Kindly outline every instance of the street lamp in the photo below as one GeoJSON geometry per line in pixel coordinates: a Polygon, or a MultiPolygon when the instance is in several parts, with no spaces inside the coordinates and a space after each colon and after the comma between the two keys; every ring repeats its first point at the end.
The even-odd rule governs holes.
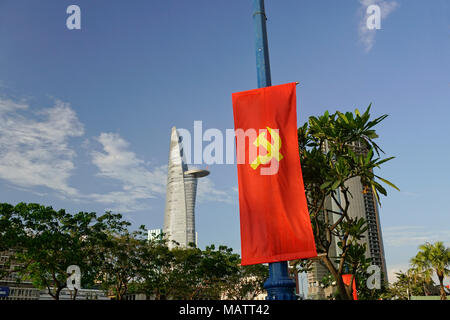
{"type": "MultiPolygon", "coordinates": [[[[258,88],[271,86],[271,77],[269,56],[267,34],[265,9],[264,4],[264,0],[253,0],[253,5],[254,11],[253,16],[255,31],[256,57],[257,69],[257,74],[258,88]]],[[[280,262],[269,263],[269,277],[264,285],[268,293],[267,298],[269,300],[297,300],[297,297],[294,292],[294,288],[296,287],[295,281],[289,276],[288,269],[288,265],[287,261],[282,261],[280,262]]]]}

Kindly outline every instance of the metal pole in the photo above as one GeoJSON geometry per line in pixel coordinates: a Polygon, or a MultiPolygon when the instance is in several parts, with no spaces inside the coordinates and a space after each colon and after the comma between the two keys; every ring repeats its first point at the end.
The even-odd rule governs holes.
{"type": "MultiPolygon", "coordinates": [[[[257,73],[258,88],[271,86],[271,77],[269,56],[267,35],[266,22],[266,17],[264,5],[264,0],[253,0],[253,6],[254,10],[253,17],[255,30],[257,73]]],[[[294,292],[296,285],[295,281],[289,277],[287,261],[269,263],[269,277],[264,284],[264,286],[268,293],[267,298],[269,300],[296,300],[297,298],[294,292]]]]}

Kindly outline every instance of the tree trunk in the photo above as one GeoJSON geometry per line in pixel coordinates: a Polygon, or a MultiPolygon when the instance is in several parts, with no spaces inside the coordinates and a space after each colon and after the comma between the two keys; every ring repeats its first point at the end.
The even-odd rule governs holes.
{"type": "Polygon", "coordinates": [[[423,288],[425,297],[426,296],[428,296],[428,292],[425,285],[425,282],[423,282],[423,288]]]}
{"type": "Polygon", "coordinates": [[[55,294],[55,300],[59,300],[60,296],[60,292],[62,291],[63,287],[58,287],[55,294]]]}
{"type": "Polygon", "coordinates": [[[325,256],[326,257],[321,257],[321,259],[325,264],[327,268],[331,273],[335,279],[338,289],[339,296],[340,296],[342,300],[352,300],[352,297],[349,296],[345,285],[343,281],[342,277],[335,268],[333,264],[330,260],[329,257],[325,256]]]}
{"type": "Polygon", "coordinates": [[[71,300],[76,300],[77,296],[78,290],[77,288],[74,288],[74,292],[73,299],[71,300]]]}
{"type": "Polygon", "coordinates": [[[441,300],[445,300],[447,299],[446,297],[446,293],[444,287],[443,281],[444,279],[444,275],[437,272],[438,273],[438,277],[440,285],[440,292],[441,300]]]}

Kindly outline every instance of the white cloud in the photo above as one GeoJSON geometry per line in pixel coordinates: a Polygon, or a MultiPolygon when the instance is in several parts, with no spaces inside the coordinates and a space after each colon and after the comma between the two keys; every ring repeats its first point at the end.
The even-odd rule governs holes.
{"type": "Polygon", "coordinates": [[[443,241],[450,244],[450,230],[428,229],[423,226],[398,226],[396,227],[388,227],[383,230],[383,236],[385,244],[392,247],[412,246],[417,247],[422,244],[426,242],[430,242],[443,241]]]}
{"type": "Polygon", "coordinates": [[[231,204],[236,198],[237,201],[237,196],[233,197],[230,192],[223,190],[218,189],[214,183],[209,177],[199,179],[197,189],[198,187],[197,193],[197,197],[199,202],[219,202],[231,204]]]}
{"type": "Polygon", "coordinates": [[[112,133],[102,133],[96,140],[102,145],[103,151],[101,152],[95,151],[91,153],[93,162],[99,170],[98,176],[115,180],[120,183],[122,190],[110,192],[105,194],[95,194],[88,196],[93,200],[110,205],[111,209],[123,212],[127,212],[146,209],[149,206],[143,203],[144,200],[165,194],[166,176],[167,166],[161,166],[151,169],[148,166],[145,162],[137,157],[136,154],[129,150],[129,144],[120,135],[112,133]]]}
{"type": "Polygon", "coordinates": [[[43,109],[38,113],[32,113],[26,103],[19,103],[0,98],[0,177],[15,185],[27,188],[39,186],[43,186],[55,190],[63,196],[74,196],[79,192],[68,185],[68,180],[75,167],[73,160],[75,153],[69,146],[68,142],[69,138],[83,136],[84,130],[75,113],[71,108],[69,104],[56,100],[53,107],[43,109]],[[27,113],[25,117],[22,113],[27,113]]]}
{"type": "Polygon", "coordinates": [[[375,41],[376,29],[370,30],[368,29],[366,24],[368,16],[366,12],[367,8],[371,5],[378,5],[381,10],[381,20],[385,19],[398,7],[398,3],[396,1],[380,0],[359,0],[361,6],[359,10],[361,18],[360,23],[358,28],[359,40],[364,47],[366,52],[368,52],[374,47],[375,41]]]}
{"type": "Polygon", "coordinates": [[[431,229],[420,225],[405,225],[401,226],[398,226],[383,228],[383,240],[387,251],[391,252],[390,256],[387,256],[388,260],[392,260],[394,264],[387,263],[388,271],[388,278],[390,283],[395,282],[396,278],[395,273],[401,271],[406,272],[409,268],[409,262],[412,257],[416,255],[419,246],[427,242],[434,243],[437,241],[443,241],[446,246],[450,246],[450,230],[444,228],[435,228],[431,229]]]}
{"type": "Polygon", "coordinates": [[[12,101],[13,100],[0,99],[0,115],[10,112],[13,112],[19,110],[23,110],[28,109],[28,105],[25,103],[20,103],[12,101]]]}
{"type": "MultiPolygon", "coordinates": [[[[97,177],[110,180],[116,188],[109,192],[86,194],[69,185],[69,179],[74,174],[76,151],[69,144],[69,139],[84,136],[84,129],[76,114],[69,104],[56,100],[54,106],[42,109],[38,112],[33,111],[26,102],[19,102],[0,98],[0,178],[8,182],[13,188],[43,196],[50,196],[48,192],[38,188],[43,186],[57,192],[52,195],[76,201],[94,201],[105,205],[107,210],[125,213],[150,209],[149,198],[164,198],[166,190],[167,165],[151,166],[131,151],[129,143],[119,135],[114,133],[101,133],[97,138],[85,138],[79,146],[90,153],[92,162],[98,169],[97,177]],[[95,147],[95,141],[101,144],[101,151],[92,151],[95,147]]],[[[199,181],[197,194],[199,202],[211,201],[228,203],[232,202],[231,192],[219,190],[210,178],[203,178],[199,181]]]]}
{"type": "MultiPolygon", "coordinates": [[[[129,151],[129,143],[117,134],[111,133],[103,133],[96,139],[103,146],[103,152],[96,151],[92,152],[92,160],[99,170],[98,176],[115,180],[121,183],[122,190],[110,192],[105,194],[94,194],[90,196],[90,199],[113,206],[109,209],[116,211],[125,212],[148,209],[148,204],[144,201],[149,198],[164,197],[166,192],[167,172],[167,165],[159,166],[152,169],[141,159],[138,158],[135,153],[129,151]]],[[[208,177],[199,179],[197,189],[197,198],[199,202],[216,202],[231,203],[233,200],[229,192],[218,189],[212,180],[208,177]]]]}

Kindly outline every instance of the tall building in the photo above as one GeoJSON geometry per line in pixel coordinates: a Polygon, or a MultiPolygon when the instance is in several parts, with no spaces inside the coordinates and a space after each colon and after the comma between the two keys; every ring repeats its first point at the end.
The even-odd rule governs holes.
{"type": "Polygon", "coordinates": [[[197,244],[195,228],[195,204],[198,178],[204,177],[208,175],[210,171],[199,169],[189,169],[185,161],[182,142],[175,127],[172,127],[171,137],[167,183],[166,202],[163,232],[169,241],[169,247],[173,247],[175,242],[182,246],[187,247],[190,243],[197,244]]]}
{"type": "MultiPolygon", "coordinates": [[[[358,242],[367,244],[366,257],[372,259],[372,264],[379,266],[383,276],[381,281],[388,284],[387,272],[380,220],[377,202],[375,196],[371,190],[365,190],[358,176],[347,181],[346,185],[349,189],[351,196],[349,200],[350,204],[348,214],[352,218],[363,218],[366,220],[368,229],[364,234],[364,238],[358,242]]],[[[308,296],[318,299],[324,299],[326,294],[322,288],[318,284],[328,272],[325,266],[319,263],[313,263],[312,271],[308,273],[308,296]]],[[[325,202],[325,207],[336,212],[340,211],[336,203],[330,198],[325,202]]],[[[360,144],[353,144],[354,153],[365,154],[367,150],[360,144]]],[[[331,255],[339,255],[339,249],[334,242],[331,248],[331,255]]],[[[343,195],[338,191],[337,198],[341,206],[345,206],[343,195]]],[[[329,221],[336,221],[339,217],[338,215],[329,213],[329,221]]],[[[328,152],[326,143],[324,147],[324,152],[328,152]]]]}
{"type": "Polygon", "coordinates": [[[351,204],[348,213],[351,218],[363,218],[366,220],[368,229],[364,234],[364,238],[360,240],[360,243],[366,243],[367,248],[365,257],[373,259],[371,263],[380,267],[380,271],[384,274],[382,280],[387,284],[387,272],[382,234],[378,206],[375,196],[371,190],[367,190],[363,193],[363,187],[359,178],[356,177],[348,181],[347,185],[351,194],[353,195],[353,198],[349,200],[351,204]]]}
{"type": "MultiPolygon", "coordinates": [[[[374,194],[370,188],[365,189],[359,178],[356,177],[348,181],[347,185],[353,197],[350,201],[349,216],[353,218],[357,217],[366,219],[368,229],[364,235],[365,237],[361,240],[367,244],[366,257],[373,259],[372,260],[372,264],[379,266],[383,276],[382,281],[388,284],[387,271],[382,234],[378,204],[374,194]]],[[[358,143],[353,146],[355,153],[360,154],[368,154],[366,149],[362,144],[358,143]]]]}

